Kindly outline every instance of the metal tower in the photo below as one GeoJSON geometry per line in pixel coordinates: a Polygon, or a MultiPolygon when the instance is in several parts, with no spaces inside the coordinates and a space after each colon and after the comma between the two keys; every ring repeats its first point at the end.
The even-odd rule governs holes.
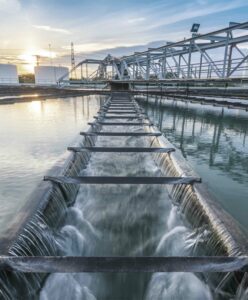
{"type": "Polygon", "coordinates": [[[37,67],[40,66],[40,62],[41,56],[39,55],[35,55],[36,59],[36,65],[37,67]]]}
{"type": "Polygon", "coordinates": [[[71,66],[72,74],[71,72],[72,77],[76,78],[75,62],[74,46],[73,42],[71,42],[71,66]]]}

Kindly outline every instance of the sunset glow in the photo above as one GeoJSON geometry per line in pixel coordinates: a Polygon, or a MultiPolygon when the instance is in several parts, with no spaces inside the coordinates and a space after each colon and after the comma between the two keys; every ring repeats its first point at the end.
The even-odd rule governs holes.
{"type": "Polygon", "coordinates": [[[38,50],[34,48],[30,48],[22,54],[18,56],[19,59],[23,61],[23,67],[28,73],[32,73],[34,72],[34,68],[37,64],[38,60],[43,58],[48,58],[48,60],[49,62],[49,59],[53,59],[57,57],[57,55],[55,52],[47,50],[41,49],[38,50]]]}
{"type": "Polygon", "coordinates": [[[97,57],[101,59],[110,53],[116,57],[130,54],[136,51],[143,51],[149,47],[161,46],[166,41],[178,41],[190,36],[190,28],[194,22],[201,23],[201,33],[212,31],[216,29],[228,26],[229,21],[246,22],[248,4],[247,0],[222,0],[216,1],[212,0],[166,1],[157,0],[151,1],[146,0],[106,1],[95,1],[75,0],[71,1],[45,0],[0,0],[0,15],[3,26],[1,32],[0,63],[16,64],[20,73],[33,72],[34,67],[37,63],[37,55],[40,56],[40,65],[50,65],[52,60],[53,65],[70,67],[70,60],[71,42],[74,43],[75,56],[76,62],[85,58],[97,57]],[[48,48],[51,44],[51,54],[48,48]]]}

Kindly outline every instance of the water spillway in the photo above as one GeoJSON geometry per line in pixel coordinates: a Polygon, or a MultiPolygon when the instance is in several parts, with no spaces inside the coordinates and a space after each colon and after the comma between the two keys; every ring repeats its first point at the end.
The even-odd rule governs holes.
{"type": "MultiPolygon", "coordinates": [[[[115,92],[104,104],[89,131],[81,133],[85,138],[81,146],[70,148],[71,153],[65,166],[48,174],[39,195],[42,200],[42,204],[26,224],[15,241],[10,245],[8,252],[13,255],[113,256],[177,256],[204,255],[243,255],[247,253],[247,242],[232,218],[221,209],[207,193],[197,176],[175,149],[149,121],[135,101],[126,93],[115,92]]],[[[235,294],[241,278],[235,274],[219,275],[213,277],[182,273],[128,274],[123,273],[117,274],[52,274],[47,277],[35,274],[31,276],[19,274],[13,279],[5,272],[2,276],[2,294],[10,298],[24,292],[26,299],[39,295],[41,299],[183,299],[187,293],[191,299],[211,299],[215,297],[228,297],[235,294]],[[16,288],[11,291],[11,284],[16,288]]]]}
{"type": "MultiPolygon", "coordinates": [[[[244,111],[231,108],[216,107],[216,104],[207,105],[187,103],[177,100],[160,97],[149,97],[149,105],[143,106],[150,118],[159,128],[163,134],[182,154],[192,167],[200,176],[204,178],[204,183],[208,185],[208,190],[228,213],[232,215],[240,224],[245,232],[248,225],[247,214],[248,205],[247,200],[248,168],[247,170],[248,160],[247,134],[248,130],[248,113],[244,111]]],[[[146,98],[139,104],[146,102],[146,98]]]]}

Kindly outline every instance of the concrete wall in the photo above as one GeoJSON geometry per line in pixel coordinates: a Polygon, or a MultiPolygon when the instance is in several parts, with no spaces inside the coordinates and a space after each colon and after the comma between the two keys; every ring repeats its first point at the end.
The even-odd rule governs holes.
{"type": "Polygon", "coordinates": [[[0,64],[0,85],[6,84],[7,85],[14,85],[19,84],[19,80],[17,71],[17,67],[15,65],[7,64],[0,64]]]}
{"type": "MultiPolygon", "coordinates": [[[[53,85],[57,84],[58,80],[69,71],[69,69],[65,67],[44,66],[38,66],[36,67],[35,68],[35,83],[38,85],[53,85]]],[[[69,76],[68,75],[66,78],[63,79],[67,80],[69,79],[69,76]]]]}

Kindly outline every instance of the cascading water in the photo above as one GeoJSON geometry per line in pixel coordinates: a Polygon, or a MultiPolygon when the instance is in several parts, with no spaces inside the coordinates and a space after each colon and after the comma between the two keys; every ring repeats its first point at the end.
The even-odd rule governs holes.
{"type": "MultiPolygon", "coordinates": [[[[127,256],[214,255],[239,255],[239,249],[226,230],[221,220],[215,222],[211,218],[212,211],[207,211],[203,201],[199,202],[196,191],[189,186],[168,187],[153,185],[112,185],[104,186],[84,185],[78,190],[77,186],[49,184],[49,191],[45,194],[47,200],[25,227],[8,252],[13,255],[43,255],[106,256],[127,256]]],[[[229,299],[235,295],[229,291],[225,295],[223,291],[229,283],[232,273],[216,277],[214,284],[207,274],[202,277],[187,273],[158,273],[151,275],[146,273],[124,274],[52,274],[47,277],[36,275],[2,273],[0,277],[1,291],[4,299],[31,299],[38,298],[42,300],[55,299],[111,299],[115,300],[144,299],[229,299]]],[[[169,176],[178,176],[178,171],[169,154],[138,154],[96,153],[91,155],[91,160],[88,153],[74,153],[65,169],[59,172],[69,177],[75,175],[120,176],[159,176],[164,173],[169,176]]],[[[111,146],[150,147],[149,139],[132,137],[110,138],[99,137],[96,142],[95,138],[85,139],[84,145],[111,146]]],[[[237,299],[246,299],[247,278],[245,276],[236,294],[237,299]]],[[[126,131],[127,127],[115,126],[114,131],[126,131]]],[[[144,131],[140,128],[128,126],[128,130],[144,131]]],[[[157,145],[155,138],[152,143],[157,145]]],[[[109,130],[103,126],[104,131],[109,130]]]]}
{"type": "MultiPolygon", "coordinates": [[[[17,256],[46,256],[59,255],[60,251],[59,244],[56,237],[58,236],[57,229],[61,227],[61,224],[67,214],[67,207],[73,203],[78,190],[78,186],[66,185],[62,187],[42,182],[32,196],[38,198],[41,202],[25,225],[20,231],[16,240],[10,247],[7,254],[17,256]]],[[[38,297],[37,293],[41,288],[46,276],[43,274],[35,274],[9,273],[5,271],[0,273],[0,293],[3,299],[33,299],[38,297]]],[[[56,166],[51,170],[51,173],[58,174],[63,174],[69,176],[77,175],[81,169],[85,167],[89,159],[89,155],[87,154],[69,155],[63,168],[56,166]]]]}
{"type": "MultiPolygon", "coordinates": [[[[189,255],[193,253],[194,245],[198,238],[192,236],[193,230],[186,227],[180,216],[179,210],[172,205],[167,191],[164,187],[149,185],[134,186],[130,185],[119,185],[98,186],[86,185],[81,187],[74,206],[68,209],[66,220],[57,236],[57,240],[62,255],[113,256],[189,255]]],[[[73,274],[68,275],[54,274],[49,276],[41,293],[41,299],[63,299],[66,294],[66,299],[111,299],[115,300],[128,299],[161,299],[161,295],[164,294],[163,299],[185,299],[185,293],[190,290],[191,299],[211,299],[210,291],[206,284],[194,275],[178,274],[155,275],[143,274],[73,274]]],[[[161,174],[150,154],[111,154],[97,153],[92,155],[87,169],[82,171],[82,175],[113,176],[157,176],[161,174]]],[[[99,137],[96,146],[116,146],[135,147],[150,146],[144,138],[118,138],[112,139],[99,137]]],[[[125,131],[127,127],[118,126],[114,130],[125,131]]],[[[131,129],[137,131],[137,127],[131,129]]]]}

